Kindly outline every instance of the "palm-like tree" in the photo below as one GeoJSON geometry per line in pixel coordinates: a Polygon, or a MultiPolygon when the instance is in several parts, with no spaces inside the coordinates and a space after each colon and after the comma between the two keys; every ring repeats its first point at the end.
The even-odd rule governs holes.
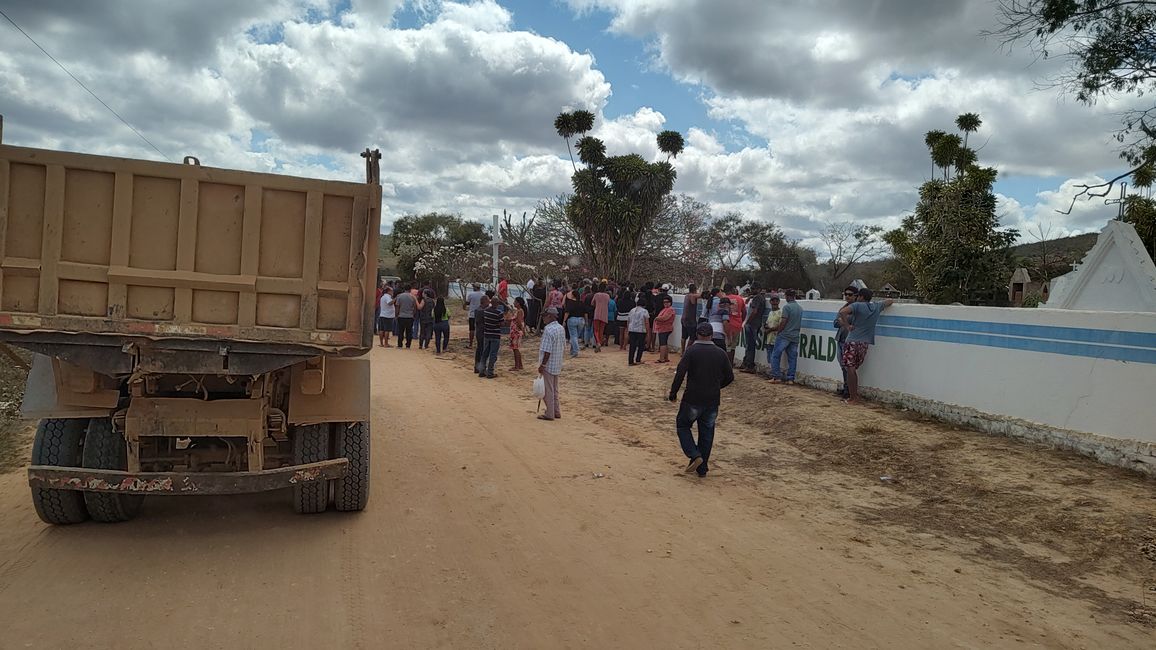
{"type": "Polygon", "coordinates": [[[603,164],[605,160],[606,146],[600,139],[589,136],[585,136],[578,140],[576,144],[580,160],[589,167],[597,167],[603,164]]]}
{"type": "Polygon", "coordinates": [[[576,110],[571,113],[576,134],[583,134],[587,133],[593,129],[595,117],[592,112],[585,110],[576,110]]]}
{"type": "MultiPolygon", "coordinates": [[[[925,135],[925,143],[930,153],[934,152],[937,144],[947,134],[941,130],[930,130],[925,135]]],[[[934,157],[932,157],[932,176],[934,179],[936,166],[934,157]]]]}
{"type": "Polygon", "coordinates": [[[969,134],[976,131],[982,125],[982,121],[979,115],[974,113],[965,113],[958,116],[955,121],[957,128],[964,133],[963,140],[963,146],[966,147],[969,134]]]}
{"type": "Polygon", "coordinates": [[[575,173],[577,169],[570,143],[570,138],[577,134],[576,122],[573,113],[566,112],[562,112],[555,118],[554,125],[557,133],[565,140],[575,173]]]}
{"type": "Polygon", "coordinates": [[[959,151],[962,147],[962,140],[958,135],[952,134],[945,134],[934,142],[931,152],[931,156],[935,165],[943,170],[944,174],[944,180],[947,180],[950,167],[955,163],[959,151]]]}
{"type": "Polygon", "coordinates": [[[667,161],[676,156],[684,150],[685,142],[682,134],[676,131],[668,130],[664,130],[657,135],[657,145],[662,152],[667,154],[667,161]]]}

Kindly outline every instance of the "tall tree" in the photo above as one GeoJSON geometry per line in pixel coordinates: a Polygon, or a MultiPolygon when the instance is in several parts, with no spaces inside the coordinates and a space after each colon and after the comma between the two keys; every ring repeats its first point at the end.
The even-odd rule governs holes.
{"type": "Polygon", "coordinates": [[[815,265],[817,261],[815,253],[812,249],[802,246],[797,242],[788,239],[778,230],[774,236],[760,240],[751,255],[758,270],[753,275],[764,286],[770,288],[793,288],[805,290],[816,285],[807,269],[815,265]]]}
{"type": "MultiPolygon", "coordinates": [[[[659,135],[659,149],[668,156],[668,160],[650,163],[638,154],[606,156],[604,143],[594,137],[584,137],[579,143],[579,156],[585,167],[577,168],[572,177],[573,193],[567,204],[566,215],[578,236],[586,257],[596,273],[622,278],[631,277],[642,237],[666,205],[666,200],[673,189],[676,173],[669,160],[682,150],[681,136],[674,138],[669,131],[659,135]]],[[[558,129],[559,135],[585,133],[593,126],[593,114],[585,110],[560,114],[554,123],[571,127],[565,130],[558,129]]]]}
{"type": "Polygon", "coordinates": [[[881,256],[887,249],[886,244],[879,238],[884,228],[874,225],[856,224],[852,222],[828,222],[820,232],[819,236],[829,256],[823,264],[825,272],[822,283],[821,292],[826,293],[833,288],[852,266],[859,262],[881,256]]]}
{"type": "Polygon", "coordinates": [[[773,239],[782,239],[782,234],[773,223],[745,219],[742,215],[736,212],[730,212],[710,223],[706,230],[706,237],[714,268],[721,272],[722,276],[732,282],[736,281],[736,270],[750,266],[753,253],[762,242],[773,239]]]}
{"type": "MultiPolygon", "coordinates": [[[[1066,62],[1067,67],[1055,83],[1085,104],[1092,105],[1102,98],[1122,95],[1149,96],[1156,87],[1156,2],[1140,0],[999,0],[999,27],[985,34],[1001,39],[1008,46],[1027,45],[1044,58],[1057,58],[1066,62]]],[[[1151,185],[1156,167],[1156,104],[1124,113],[1116,138],[1122,146],[1121,155],[1131,169],[1103,183],[1082,185],[1073,202],[1081,197],[1106,197],[1116,183],[1131,176],[1135,186],[1151,185]]]]}
{"type": "Polygon", "coordinates": [[[418,279],[415,273],[416,262],[421,258],[431,259],[438,256],[444,247],[457,245],[468,251],[485,246],[489,239],[486,229],[481,223],[465,220],[459,215],[433,212],[421,215],[406,215],[396,221],[393,226],[390,245],[392,253],[398,256],[398,273],[401,277],[418,279]]]}
{"type": "Polygon", "coordinates": [[[1019,235],[1016,231],[1000,227],[993,187],[997,174],[996,169],[980,167],[973,162],[949,180],[931,179],[920,187],[920,199],[913,213],[904,219],[900,228],[886,233],[883,238],[914,278],[917,291],[924,300],[937,303],[993,304],[1006,300],[1005,286],[1012,267],[1009,247],[1019,235]]]}

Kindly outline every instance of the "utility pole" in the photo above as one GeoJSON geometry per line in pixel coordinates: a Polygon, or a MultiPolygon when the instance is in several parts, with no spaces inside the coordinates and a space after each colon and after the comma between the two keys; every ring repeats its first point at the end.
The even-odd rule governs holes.
{"type": "Polygon", "coordinates": [[[493,215],[492,239],[491,243],[492,247],[492,284],[496,292],[499,279],[499,248],[502,242],[500,235],[500,225],[498,215],[493,215]]]}

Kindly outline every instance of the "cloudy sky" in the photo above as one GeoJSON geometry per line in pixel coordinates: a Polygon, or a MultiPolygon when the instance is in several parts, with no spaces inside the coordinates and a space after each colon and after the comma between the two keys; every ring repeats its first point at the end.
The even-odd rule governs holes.
{"type": "MultiPolygon", "coordinates": [[[[980,161],[998,168],[1003,223],[1027,231],[1041,224],[1055,236],[1098,229],[1115,211],[1101,202],[1080,203],[1070,216],[1054,211],[1067,206],[1075,184],[1120,171],[1112,135],[1127,100],[1108,101],[1090,108],[1045,85],[1058,69],[1025,50],[1008,52],[978,34],[997,23],[993,0],[222,0],[108,0],[4,0],[0,8],[173,161],[194,154],[206,165],[355,180],[364,177],[359,151],[368,146],[383,150],[384,223],[413,212],[448,211],[481,221],[504,209],[519,213],[569,188],[570,161],[551,123],[563,109],[586,108],[598,115],[595,130],[611,154],[635,151],[656,159],[655,133],[672,128],[685,134],[689,146],[677,161],[677,189],[709,203],[719,213],[731,210],[778,223],[788,234],[818,248],[816,233],[828,220],[894,225],[915,205],[917,188],[931,172],[922,134],[931,128],[952,129],[956,114],[980,113],[980,161]]],[[[7,22],[0,22],[0,102],[6,144],[159,159],[157,154],[7,22]]]]}

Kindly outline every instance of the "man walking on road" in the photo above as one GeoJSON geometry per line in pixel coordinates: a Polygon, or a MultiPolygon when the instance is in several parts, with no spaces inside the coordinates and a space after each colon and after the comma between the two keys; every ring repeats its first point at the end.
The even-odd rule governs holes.
{"type": "Polygon", "coordinates": [[[537,418],[548,421],[561,418],[558,388],[559,377],[561,372],[566,343],[564,329],[558,322],[559,314],[557,308],[548,308],[543,315],[545,324],[540,343],[538,372],[543,377],[545,386],[545,394],[544,398],[545,412],[537,418]]]}
{"type": "Polygon", "coordinates": [[[875,343],[875,332],[879,317],[886,308],[895,302],[889,299],[877,304],[872,302],[873,292],[865,287],[858,290],[858,301],[844,306],[839,313],[840,325],[846,327],[848,333],[843,352],[843,362],[847,375],[847,387],[849,396],[846,402],[852,405],[861,402],[858,392],[858,370],[865,360],[869,346],[875,343]]]}
{"type": "Polygon", "coordinates": [[[687,383],[676,419],[676,429],[683,452],[690,460],[684,472],[695,472],[702,478],[709,470],[708,462],[713,444],[714,434],[721,397],[721,389],[732,383],[734,379],[732,364],[726,352],[712,342],[714,330],[709,323],[700,323],[696,328],[697,340],[682,354],[669,394],[669,401],[674,402],[684,379],[687,383]],[[697,422],[698,436],[697,444],[693,437],[691,427],[697,422]]]}
{"type": "Polygon", "coordinates": [[[756,341],[761,332],[767,313],[766,291],[757,285],[752,285],[751,289],[754,294],[747,303],[747,316],[743,326],[743,332],[745,340],[745,351],[740,370],[745,373],[756,373],[755,357],[757,352],[756,341]]]}
{"type": "Polygon", "coordinates": [[[796,293],[794,289],[787,289],[785,293],[786,303],[782,308],[782,315],[772,354],[771,377],[771,383],[784,383],[784,377],[780,365],[783,352],[787,352],[788,366],[785,377],[786,384],[795,384],[798,350],[801,331],[802,315],[802,308],[796,303],[796,293]]]}

